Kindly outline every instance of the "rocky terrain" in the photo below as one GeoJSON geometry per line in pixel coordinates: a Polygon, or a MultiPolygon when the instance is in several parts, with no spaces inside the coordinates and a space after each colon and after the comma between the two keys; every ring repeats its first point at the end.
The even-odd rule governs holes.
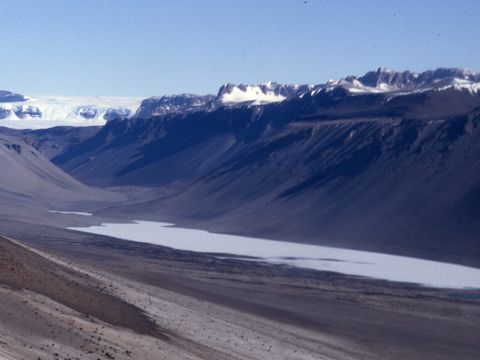
{"type": "Polygon", "coordinates": [[[476,339],[480,313],[478,292],[465,290],[435,290],[310,271],[217,258],[207,255],[173,251],[166,248],[77,233],[43,226],[16,227],[14,223],[2,223],[2,229],[22,238],[26,246],[8,238],[0,238],[1,261],[0,270],[0,356],[9,359],[206,359],[360,359],[426,359],[476,359],[480,351],[476,339]]]}

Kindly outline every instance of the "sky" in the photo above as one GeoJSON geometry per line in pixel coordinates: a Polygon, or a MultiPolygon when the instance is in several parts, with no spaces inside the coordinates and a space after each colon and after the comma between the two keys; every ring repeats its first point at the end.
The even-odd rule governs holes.
{"type": "Polygon", "coordinates": [[[480,71],[480,0],[361,0],[306,0],[78,0],[1,0],[0,5],[0,88],[29,95],[147,96],[183,93],[216,93],[220,85],[228,82],[257,84],[272,81],[283,83],[319,83],[352,75],[359,75],[382,66],[397,70],[421,71],[441,67],[464,67],[480,71]]]}

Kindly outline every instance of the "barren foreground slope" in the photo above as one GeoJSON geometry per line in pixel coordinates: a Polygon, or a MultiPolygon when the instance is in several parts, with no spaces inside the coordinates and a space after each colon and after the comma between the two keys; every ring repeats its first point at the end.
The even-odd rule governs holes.
{"type": "Polygon", "coordinates": [[[0,237],[0,358],[13,359],[406,359],[478,359],[480,355],[478,336],[480,332],[480,302],[478,291],[436,290],[262,264],[249,263],[231,259],[220,259],[207,255],[176,251],[156,246],[117,240],[102,236],[86,235],[58,229],[30,225],[17,228],[23,244],[0,237]]]}

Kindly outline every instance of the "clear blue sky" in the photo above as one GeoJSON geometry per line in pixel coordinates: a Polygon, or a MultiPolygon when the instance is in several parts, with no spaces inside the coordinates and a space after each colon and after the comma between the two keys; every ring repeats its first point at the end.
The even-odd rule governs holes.
{"type": "Polygon", "coordinates": [[[184,92],[213,93],[225,82],[244,83],[261,83],[271,80],[288,83],[318,83],[352,74],[358,75],[381,66],[401,70],[410,69],[418,71],[439,67],[465,67],[480,71],[480,0],[443,1],[439,0],[352,0],[348,1],[294,0],[128,0],[9,0],[0,1],[0,88],[30,94],[145,96],[184,92]]]}

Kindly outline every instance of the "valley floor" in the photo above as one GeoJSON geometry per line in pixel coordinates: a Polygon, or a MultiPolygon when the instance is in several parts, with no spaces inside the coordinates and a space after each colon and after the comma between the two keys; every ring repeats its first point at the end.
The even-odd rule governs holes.
{"type": "Polygon", "coordinates": [[[0,239],[0,359],[393,359],[478,359],[480,355],[480,295],[479,291],[430,289],[273,265],[218,258],[204,254],[173,250],[157,246],[118,240],[103,236],[83,234],[46,226],[9,223],[1,228],[8,234],[0,239]]]}

